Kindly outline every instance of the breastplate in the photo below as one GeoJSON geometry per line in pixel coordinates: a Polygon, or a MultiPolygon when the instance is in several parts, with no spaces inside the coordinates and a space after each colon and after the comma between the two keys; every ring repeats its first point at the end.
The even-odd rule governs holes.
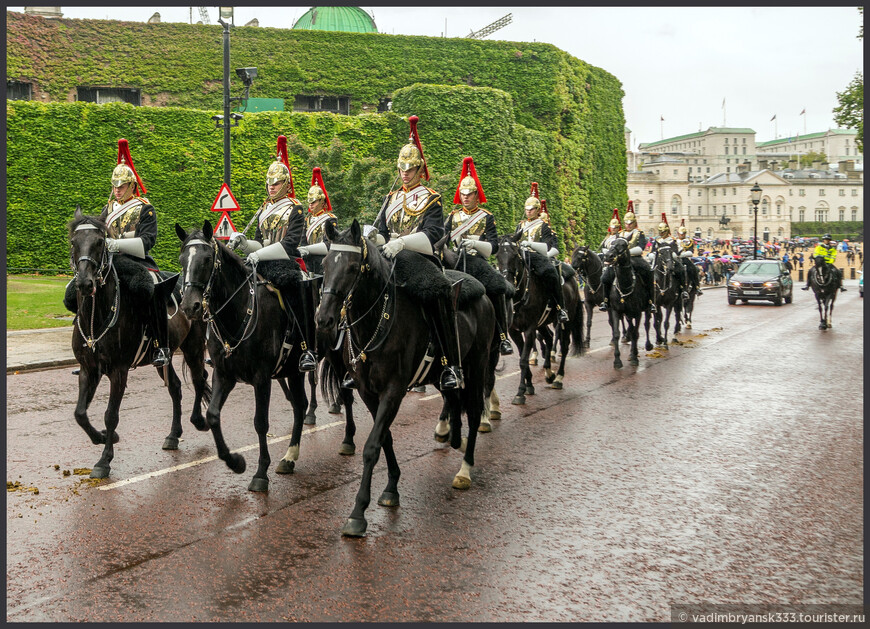
{"type": "Polygon", "coordinates": [[[519,223],[519,227],[526,235],[526,239],[537,242],[540,241],[540,237],[543,225],[544,225],[543,221],[538,222],[538,218],[534,221],[530,221],[524,220],[519,223]],[[534,225],[530,229],[529,225],[534,225]],[[537,224],[533,224],[537,222],[537,224]]]}
{"type": "Polygon", "coordinates": [[[115,201],[110,208],[109,217],[107,220],[107,236],[111,238],[121,238],[122,234],[135,232],[140,220],[142,210],[144,205],[141,199],[135,198],[123,204],[119,204],[115,201]]]}
{"type": "Polygon", "coordinates": [[[470,214],[466,213],[463,209],[454,211],[451,215],[452,223],[452,232],[470,223],[470,226],[461,233],[457,238],[462,238],[470,236],[475,236],[480,237],[484,234],[486,227],[486,213],[481,210],[475,211],[470,214]]]}
{"type": "Polygon", "coordinates": [[[265,217],[260,220],[259,224],[264,246],[281,241],[287,233],[289,223],[294,213],[299,211],[293,206],[299,202],[294,199],[286,198],[280,200],[275,203],[266,203],[261,213],[265,217]]]}
{"type": "Polygon", "coordinates": [[[402,189],[397,190],[392,197],[386,211],[386,223],[389,231],[403,236],[414,232],[429,203],[430,190],[421,185],[407,192],[402,189]]]}
{"type": "Polygon", "coordinates": [[[306,219],[306,239],[309,244],[314,244],[323,241],[325,225],[326,223],[335,218],[332,214],[327,213],[324,215],[331,217],[327,219],[323,219],[323,214],[316,216],[307,215],[306,219]],[[313,230],[311,227],[312,223],[314,225],[313,230]]]}

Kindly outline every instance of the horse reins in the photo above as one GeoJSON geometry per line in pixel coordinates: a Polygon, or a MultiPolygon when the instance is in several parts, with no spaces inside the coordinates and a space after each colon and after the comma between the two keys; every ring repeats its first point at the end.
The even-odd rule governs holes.
{"type": "Polygon", "coordinates": [[[94,319],[96,307],[96,290],[91,296],[90,335],[86,335],[81,325],[81,312],[76,312],[76,325],[79,332],[89,349],[96,351],[94,347],[116,323],[119,315],[120,293],[120,284],[118,280],[117,271],[113,264],[113,256],[107,249],[105,242],[106,233],[96,226],[89,223],[84,223],[77,226],[74,231],[87,230],[100,230],[103,236],[103,247],[99,264],[95,259],[85,255],[81,256],[76,260],[71,252],[70,261],[74,273],[73,282],[78,275],[78,265],[82,261],[93,263],[97,270],[97,279],[100,286],[104,286],[107,280],[102,271],[107,267],[111,269],[115,282],[115,289],[114,302],[111,308],[112,316],[107,326],[98,337],[94,339],[94,319]]]}
{"type": "MultiPolygon", "coordinates": [[[[628,259],[627,265],[631,274],[631,285],[628,291],[624,294],[619,284],[619,276],[618,271],[616,274],[614,284],[620,296],[620,303],[624,303],[626,297],[632,294],[636,286],[636,275],[630,261],[630,255],[625,255],[628,259]]],[[[620,237],[614,240],[622,240],[626,243],[626,247],[628,243],[626,239],[620,237]]],[[[626,248],[625,253],[628,254],[628,249],[626,248]]]]}

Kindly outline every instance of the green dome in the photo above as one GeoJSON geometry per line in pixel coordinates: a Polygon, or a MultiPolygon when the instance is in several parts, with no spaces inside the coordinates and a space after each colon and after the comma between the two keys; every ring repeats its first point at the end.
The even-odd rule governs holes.
{"type": "Polygon", "coordinates": [[[292,28],[300,30],[314,30],[371,33],[377,33],[377,28],[371,16],[358,7],[348,6],[341,6],[337,7],[312,7],[296,21],[292,28]]]}

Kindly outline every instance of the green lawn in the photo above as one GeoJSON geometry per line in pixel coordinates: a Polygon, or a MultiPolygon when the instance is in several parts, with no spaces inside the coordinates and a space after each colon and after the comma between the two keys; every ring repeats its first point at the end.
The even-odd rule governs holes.
{"type": "Polygon", "coordinates": [[[56,317],[71,317],[74,315],[67,311],[63,304],[64,289],[71,277],[58,277],[13,275],[7,275],[7,329],[12,330],[63,327],[72,325],[72,319],[60,319],[56,317]]]}

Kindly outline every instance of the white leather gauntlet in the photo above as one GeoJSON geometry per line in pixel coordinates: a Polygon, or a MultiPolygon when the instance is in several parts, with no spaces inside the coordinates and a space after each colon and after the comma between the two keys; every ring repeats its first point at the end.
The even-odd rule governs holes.
{"type": "Polygon", "coordinates": [[[109,252],[118,252],[130,255],[142,259],[146,257],[143,243],[141,238],[114,239],[106,238],[106,245],[109,252]]]}
{"type": "Polygon", "coordinates": [[[246,260],[255,264],[261,261],[280,260],[285,260],[290,259],[282,244],[280,243],[275,243],[248,254],[246,260]]]}

